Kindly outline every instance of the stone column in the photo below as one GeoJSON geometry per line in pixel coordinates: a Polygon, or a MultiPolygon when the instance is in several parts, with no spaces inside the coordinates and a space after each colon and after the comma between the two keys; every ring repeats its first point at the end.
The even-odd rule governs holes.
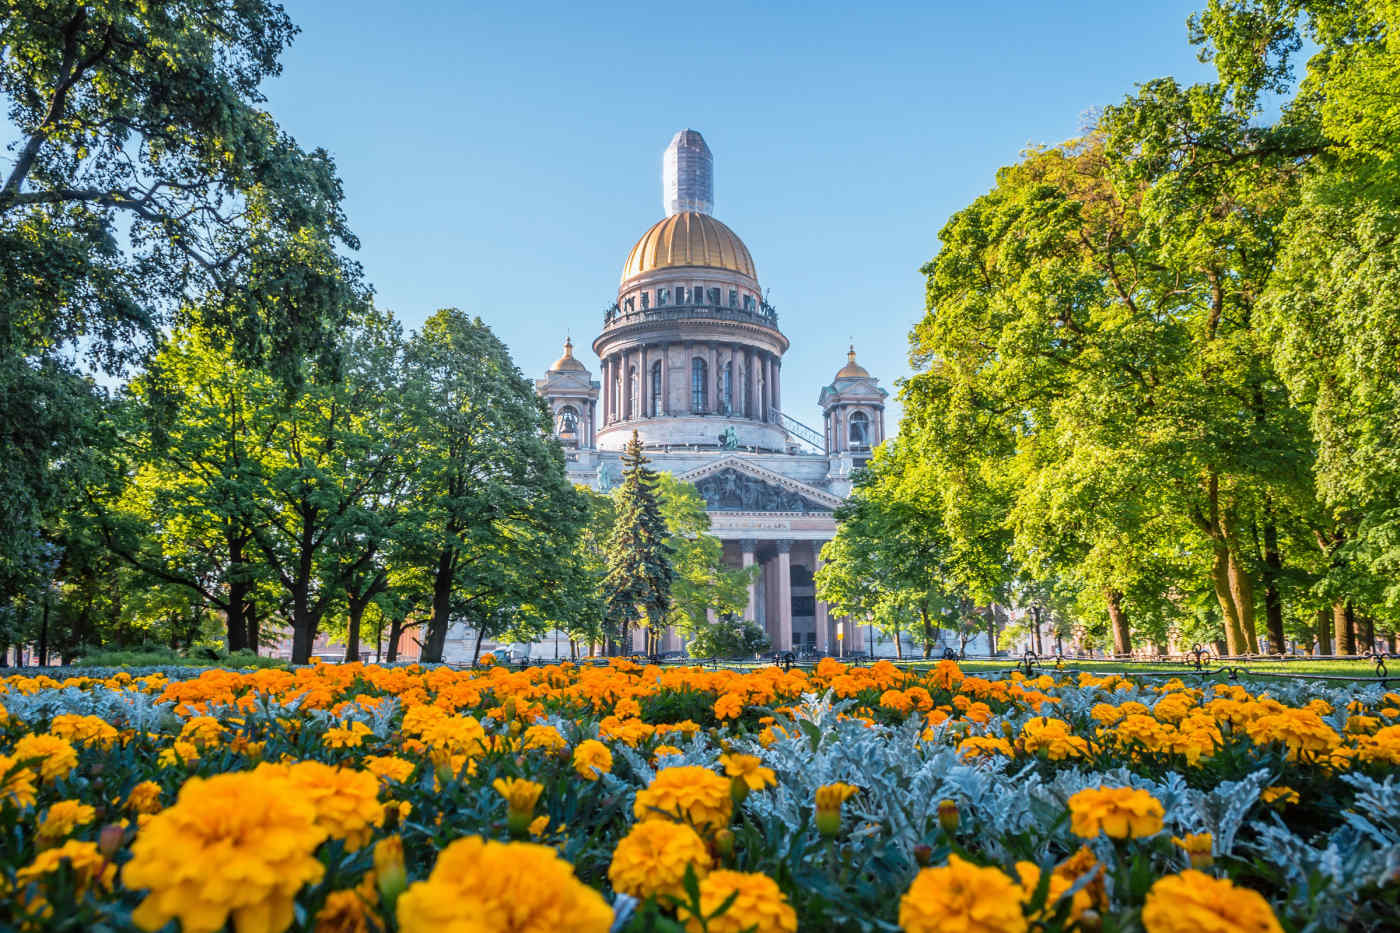
{"type": "Polygon", "coordinates": [[[773,385],[772,389],[773,407],[780,412],[782,411],[781,395],[781,362],[780,358],[775,356],[772,363],[772,373],[773,385]]]}
{"type": "MultiPolygon", "coordinates": [[[[742,554],[742,567],[749,568],[755,563],[756,553],[756,539],[742,539],[740,543],[742,554]]],[[[746,611],[746,616],[749,621],[757,621],[757,591],[758,583],[756,577],[748,585],[748,601],[746,611]]]]}
{"type": "Polygon", "coordinates": [[[710,350],[710,386],[707,390],[710,395],[710,403],[705,407],[714,412],[720,411],[720,345],[711,342],[708,346],[710,350]]]}
{"type": "MultiPolygon", "coordinates": [[[[827,651],[829,618],[829,610],[826,603],[814,597],[815,601],[815,620],[816,640],[815,649],[819,652],[827,651]]],[[[823,542],[816,541],[812,542],[814,558],[813,562],[814,572],[820,570],[824,563],[820,553],[823,542]]]]}
{"type": "Polygon", "coordinates": [[[650,378],[648,348],[644,346],[639,351],[639,401],[641,406],[640,417],[646,418],[651,416],[650,399],[650,378]]]}
{"type": "Polygon", "coordinates": [[[661,395],[657,405],[658,412],[663,417],[669,414],[670,408],[670,379],[669,344],[662,344],[660,348],[661,380],[661,395]]]}
{"type": "Polygon", "coordinates": [[[778,541],[777,546],[778,553],[776,563],[778,610],[778,636],[777,640],[778,649],[784,651],[792,651],[792,610],[790,541],[778,541]]]}
{"type": "Polygon", "coordinates": [[[765,422],[771,423],[773,417],[772,413],[773,405],[772,360],[766,352],[763,358],[763,397],[764,403],[763,418],[765,422]]]}

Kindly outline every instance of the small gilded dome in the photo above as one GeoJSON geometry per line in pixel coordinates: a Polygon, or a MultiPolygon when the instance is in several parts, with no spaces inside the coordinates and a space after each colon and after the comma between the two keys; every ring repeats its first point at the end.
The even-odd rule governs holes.
{"type": "Polygon", "coordinates": [[[549,372],[587,372],[586,367],[573,356],[571,339],[566,337],[563,355],[549,367],[549,372]]]}
{"type": "Polygon", "coordinates": [[[871,378],[869,372],[855,361],[855,352],[852,344],[848,351],[848,363],[838,371],[835,378],[838,380],[845,379],[867,379],[871,378]]]}
{"type": "Polygon", "coordinates": [[[723,269],[757,279],[755,266],[747,247],[731,229],[711,216],[697,211],[682,211],[660,221],[643,234],[628,256],[622,275],[623,282],[652,270],[671,267],[702,267],[723,269]]]}

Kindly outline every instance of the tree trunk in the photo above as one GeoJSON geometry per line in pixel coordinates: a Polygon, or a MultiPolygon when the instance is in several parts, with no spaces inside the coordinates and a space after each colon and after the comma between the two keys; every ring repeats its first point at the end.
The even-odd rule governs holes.
{"type": "Polygon", "coordinates": [[[1355,618],[1358,642],[1357,649],[1360,654],[1375,650],[1375,633],[1373,620],[1369,615],[1357,614],[1355,618]]]}
{"type": "Polygon", "coordinates": [[[1278,548],[1278,535],[1276,526],[1270,521],[1263,526],[1265,579],[1264,603],[1266,612],[1266,628],[1272,652],[1277,654],[1285,651],[1286,641],[1283,626],[1283,609],[1279,587],[1279,580],[1283,567],[1281,555],[1278,548]]]}
{"type": "Polygon", "coordinates": [[[246,603],[252,584],[244,579],[240,579],[243,562],[242,541],[235,537],[230,537],[225,540],[229,551],[229,580],[227,586],[227,601],[225,610],[227,650],[231,653],[245,650],[247,646],[248,624],[245,614],[246,603]]]}
{"type": "Polygon", "coordinates": [[[931,657],[934,637],[932,625],[926,606],[921,605],[920,608],[922,627],[923,641],[923,658],[927,659],[931,657]]]}
{"type": "Polygon", "coordinates": [[[41,617],[41,624],[38,647],[38,665],[43,667],[48,665],[48,639],[50,606],[49,605],[49,593],[46,586],[43,599],[41,617]]]}
{"type": "Polygon", "coordinates": [[[1111,626],[1115,655],[1122,656],[1130,655],[1132,650],[1131,632],[1127,614],[1122,605],[1122,592],[1112,588],[1106,588],[1105,595],[1111,626]]]}
{"type": "Polygon", "coordinates": [[[480,656],[480,652],[484,631],[481,627],[477,627],[472,660],[472,667],[475,667],[478,662],[480,656]]]}
{"type": "Polygon", "coordinates": [[[1253,579],[1242,563],[1237,540],[1229,544],[1228,563],[1230,594],[1235,607],[1242,647],[1248,652],[1254,654],[1258,653],[1257,633],[1255,628],[1254,585],[1253,579]]]}
{"type": "Polygon", "coordinates": [[[256,655],[260,653],[261,643],[260,618],[257,603],[250,599],[246,607],[247,633],[247,649],[256,655]]]}
{"type": "Polygon", "coordinates": [[[1226,654],[1232,656],[1244,653],[1247,644],[1243,634],[1231,587],[1230,558],[1227,546],[1222,542],[1216,542],[1213,547],[1212,582],[1223,615],[1226,650],[1226,654]]]}
{"type": "Polygon", "coordinates": [[[390,622],[388,641],[386,652],[386,663],[393,664],[398,660],[398,649],[403,631],[403,619],[393,618],[390,622]]]}
{"type": "Polygon", "coordinates": [[[1356,648],[1352,633],[1350,604],[1344,601],[1338,601],[1332,606],[1334,646],[1336,655],[1356,655],[1356,648]]]}
{"type": "Polygon", "coordinates": [[[1324,607],[1317,610],[1316,631],[1317,655],[1332,655],[1331,629],[1332,623],[1330,610],[1324,607]]]}
{"type": "Polygon", "coordinates": [[[434,575],[432,605],[432,613],[420,660],[431,663],[441,663],[450,619],[451,597],[453,578],[453,568],[452,551],[444,549],[440,554],[434,575]]]}
{"type": "Polygon", "coordinates": [[[363,614],[368,601],[352,600],[348,604],[348,615],[345,660],[348,663],[359,661],[360,647],[360,631],[363,614]]]}

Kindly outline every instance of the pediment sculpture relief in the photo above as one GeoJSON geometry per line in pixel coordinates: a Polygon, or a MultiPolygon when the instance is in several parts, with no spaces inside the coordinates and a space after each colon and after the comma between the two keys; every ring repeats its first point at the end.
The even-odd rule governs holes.
{"type": "Polygon", "coordinates": [[[796,512],[830,513],[832,509],[797,492],[782,488],[731,468],[726,468],[699,480],[694,484],[710,510],[725,511],[796,512]]]}

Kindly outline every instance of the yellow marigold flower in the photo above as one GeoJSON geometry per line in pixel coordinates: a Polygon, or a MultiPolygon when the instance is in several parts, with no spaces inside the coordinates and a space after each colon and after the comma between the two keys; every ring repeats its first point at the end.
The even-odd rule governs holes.
{"type": "Polygon", "coordinates": [[[1089,895],[1090,905],[1101,911],[1106,909],[1108,905],[1104,867],[1098,861],[1092,850],[1086,845],[1082,845],[1080,849],[1055,867],[1054,874],[1067,880],[1072,886],[1085,876],[1089,876],[1083,889],[1089,895]]]}
{"type": "Polygon", "coordinates": [[[196,716],[187,721],[183,727],[179,736],[180,740],[194,744],[197,748],[207,748],[215,746],[221,743],[224,732],[224,726],[216,718],[209,716],[196,716]]]}
{"type": "Polygon", "coordinates": [[[1261,801],[1267,804],[1280,806],[1299,803],[1300,797],[1296,790],[1286,785],[1276,785],[1264,789],[1260,795],[1261,801]]]}
{"type": "Polygon", "coordinates": [[[50,806],[37,831],[37,839],[42,846],[51,846],[70,835],[75,828],[93,822],[96,814],[95,808],[80,801],[71,799],[59,801],[50,806]]]}
{"type": "Polygon", "coordinates": [[[905,933],[934,933],[957,930],[973,933],[1023,933],[1030,928],[1021,908],[1022,889],[998,868],[977,866],[951,854],[946,866],[922,869],[901,899],[899,907],[899,925],[905,933]]]}
{"type": "Polygon", "coordinates": [[[736,753],[722,754],[719,760],[723,766],[726,774],[733,779],[742,781],[749,790],[759,790],[776,785],[776,776],[773,770],[763,766],[760,758],[756,756],[736,753]]]}
{"type": "Polygon", "coordinates": [[[356,748],[361,745],[365,737],[372,734],[372,730],[363,722],[353,721],[343,727],[333,727],[327,730],[322,739],[324,745],[330,748],[356,748]]]}
{"type": "Polygon", "coordinates": [[[580,743],[574,750],[572,762],[577,773],[586,780],[596,781],[600,776],[611,772],[613,761],[611,752],[602,742],[590,739],[580,743]]]}
{"type": "Polygon", "coordinates": [[[957,747],[958,753],[966,760],[997,755],[1010,757],[1015,753],[1010,743],[1005,738],[986,736],[972,736],[962,740],[957,747]]]}
{"type": "Polygon", "coordinates": [[[1181,721],[1190,711],[1195,702],[1190,696],[1180,693],[1168,693],[1156,702],[1153,708],[1153,714],[1158,720],[1175,724],[1181,721]]]}
{"type": "Polygon", "coordinates": [[[1126,715],[1119,707],[1106,703],[1098,703],[1091,708],[1090,715],[1096,721],[1104,725],[1111,725],[1119,721],[1126,715]]]}
{"type": "Polygon", "coordinates": [[[686,918],[687,933],[779,933],[795,933],[797,926],[796,914],[779,887],[771,878],[762,874],[722,870],[709,873],[699,883],[700,908],[706,918],[704,923],[692,915],[686,918]],[[732,901],[722,913],[716,913],[732,897],[732,901]]]}
{"type": "Polygon", "coordinates": [[[411,777],[416,767],[415,763],[395,756],[367,756],[363,762],[364,768],[384,781],[404,783],[411,777]]]}
{"type": "Polygon", "coordinates": [[[550,822],[550,816],[546,814],[537,817],[529,824],[528,831],[530,835],[537,837],[543,834],[547,829],[550,822]]]}
{"type": "Polygon", "coordinates": [[[815,824],[823,836],[834,837],[839,834],[841,823],[841,807],[845,801],[859,792],[860,788],[843,782],[836,782],[818,787],[814,793],[815,803],[815,824]]]}
{"type": "Polygon", "coordinates": [[[1172,836],[1171,842],[1186,852],[1189,858],[1191,868],[1201,870],[1210,867],[1213,863],[1213,837],[1209,832],[1199,834],[1188,834],[1183,838],[1172,836]]]}
{"type": "Polygon", "coordinates": [[[314,919],[313,933],[369,933],[380,928],[377,919],[373,919],[372,907],[362,892],[356,889],[345,889],[331,892],[314,919]]]}
{"type": "Polygon", "coordinates": [[[298,793],[316,808],[316,823],[325,829],[331,838],[343,839],[348,850],[357,850],[368,843],[375,827],[383,821],[384,813],[378,799],[380,784],[376,776],[369,772],[332,766],[318,761],[304,761],[289,765],[262,764],[252,771],[253,775],[275,775],[288,781],[298,793]]]}
{"type": "Polygon", "coordinates": [[[529,780],[513,778],[497,778],[491,786],[506,800],[508,824],[510,831],[517,834],[524,833],[534,816],[534,811],[543,788],[542,784],[529,780]]]}
{"type": "Polygon", "coordinates": [[[1101,786],[1082,790],[1068,798],[1072,832],[1083,838],[1093,838],[1102,833],[1114,838],[1128,838],[1150,836],[1162,830],[1164,810],[1160,802],[1146,791],[1127,787],[1111,788],[1101,786]]]}
{"type": "Polygon", "coordinates": [[[1165,876],[1156,881],[1148,892],[1142,914],[1142,921],[1147,933],[1200,933],[1205,930],[1214,933],[1282,933],[1282,929],[1266,900],[1258,892],[1235,885],[1227,879],[1216,879],[1199,871],[1188,870],[1178,875],[1165,876]]]}
{"type": "Polygon", "coordinates": [[[660,770],[646,788],[637,792],[634,804],[634,814],[638,820],[678,818],[689,823],[702,833],[708,833],[728,826],[732,810],[732,799],[730,793],[730,781],[704,767],[696,766],[679,766],[660,770]]]}
{"type": "MultiPolygon", "coordinates": [[[[1040,910],[1031,915],[1030,919],[1044,921],[1049,919],[1056,912],[1058,903],[1074,884],[1074,879],[1052,871],[1045,900],[1040,910]]],[[[1040,867],[1029,861],[1016,862],[1016,873],[1021,885],[1023,909],[1029,913],[1042,876],[1040,867]]],[[[1071,901],[1070,919],[1077,920],[1084,911],[1092,906],[1092,897],[1085,887],[1074,894],[1071,901]]]]}
{"type": "Polygon", "coordinates": [[[713,711],[716,718],[722,721],[728,719],[736,719],[742,715],[745,705],[742,698],[732,693],[725,693],[718,698],[714,704],[713,711]]]}
{"type": "Polygon", "coordinates": [[[70,741],[55,735],[43,733],[26,735],[17,741],[12,751],[12,760],[28,767],[39,767],[38,775],[42,781],[48,782],[69,775],[77,764],[77,753],[70,741]]]}
{"type": "Polygon", "coordinates": [[[682,750],[677,747],[666,744],[657,745],[653,750],[652,759],[653,763],[657,763],[661,758],[679,755],[683,754],[682,750]]]}
{"type": "Polygon", "coordinates": [[[22,889],[30,883],[36,881],[57,870],[66,863],[73,872],[79,893],[85,892],[95,885],[107,891],[112,889],[116,874],[115,864],[101,853],[97,845],[92,842],[69,840],[61,846],[47,849],[39,853],[30,864],[19,869],[16,875],[17,887],[22,889]]]}
{"type": "Polygon", "coordinates": [[[95,716],[72,714],[61,714],[53,717],[50,727],[50,733],[86,746],[92,745],[107,750],[111,749],[119,736],[115,727],[99,717],[95,716]]]}
{"type": "Polygon", "coordinates": [[[549,725],[537,725],[526,728],[522,737],[522,749],[527,750],[537,749],[549,752],[560,751],[566,748],[567,744],[563,736],[556,727],[549,725]]]}
{"type": "Polygon", "coordinates": [[[1364,762],[1381,762],[1400,766],[1400,724],[1379,729],[1374,735],[1359,737],[1357,748],[1357,757],[1364,762]]]}
{"type": "Polygon", "coordinates": [[[634,825],[614,850],[608,876],[615,890],[641,898],[652,896],[670,896],[684,900],[683,880],[687,866],[691,867],[697,879],[704,877],[713,862],[703,840],[689,825],[663,820],[645,820],[634,825]]]}
{"type": "Polygon", "coordinates": [[[147,780],[139,783],[133,787],[125,802],[124,807],[135,813],[156,813],[162,808],[161,799],[162,791],[160,785],[153,781],[147,780]]]}
{"type": "Polygon", "coordinates": [[[188,764],[199,759],[199,749],[194,743],[178,739],[168,748],[162,749],[158,757],[158,765],[163,768],[172,768],[182,764],[188,764]]]}
{"type": "Polygon", "coordinates": [[[401,933],[439,933],[444,930],[490,933],[552,933],[563,929],[583,933],[607,933],[614,913],[600,894],[575,878],[572,867],[551,847],[522,842],[504,843],[469,836],[452,843],[442,851],[428,879],[411,885],[397,901],[397,918],[401,933]]]}
{"type": "Polygon", "coordinates": [[[36,800],[35,782],[36,774],[28,767],[21,767],[15,756],[0,755],[0,799],[8,798],[19,808],[33,805],[36,800]]]}
{"type": "Polygon", "coordinates": [[[122,882],[128,888],[150,892],[131,915],[137,926],[151,932],[178,918],[184,933],[216,933],[231,916],[240,933],[279,933],[293,922],[293,898],[303,885],[320,881],[325,868],[313,854],[328,832],[316,824],[316,807],[285,780],[274,775],[244,772],[189,779],[181,789],[175,804],[148,819],[131,846],[132,858],[122,869],[122,882]]]}
{"type": "Polygon", "coordinates": [[[1287,747],[1289,760],[1296,760],[1302,753],[1325,754],[1341,744],[1341,737],[1323,721],[1315,710],[1306,709],[1285,709],[1277,713],[1264,715],[1247,724],[1246,730],[1251,739],[1257,744],[1281,743],[1287,747]]]}
{"type": "Polygon", "coordinates": [[[1049,760],[1055,761],[1087,755],[1089,751],[1088,742],[1083,738],[1072,734],[1069,724],[1063,720],[1044,717],[1030,719],[1023,725],[1018,743],[1027,754],[1034,755],[1044,754],[1049,760]]]}

